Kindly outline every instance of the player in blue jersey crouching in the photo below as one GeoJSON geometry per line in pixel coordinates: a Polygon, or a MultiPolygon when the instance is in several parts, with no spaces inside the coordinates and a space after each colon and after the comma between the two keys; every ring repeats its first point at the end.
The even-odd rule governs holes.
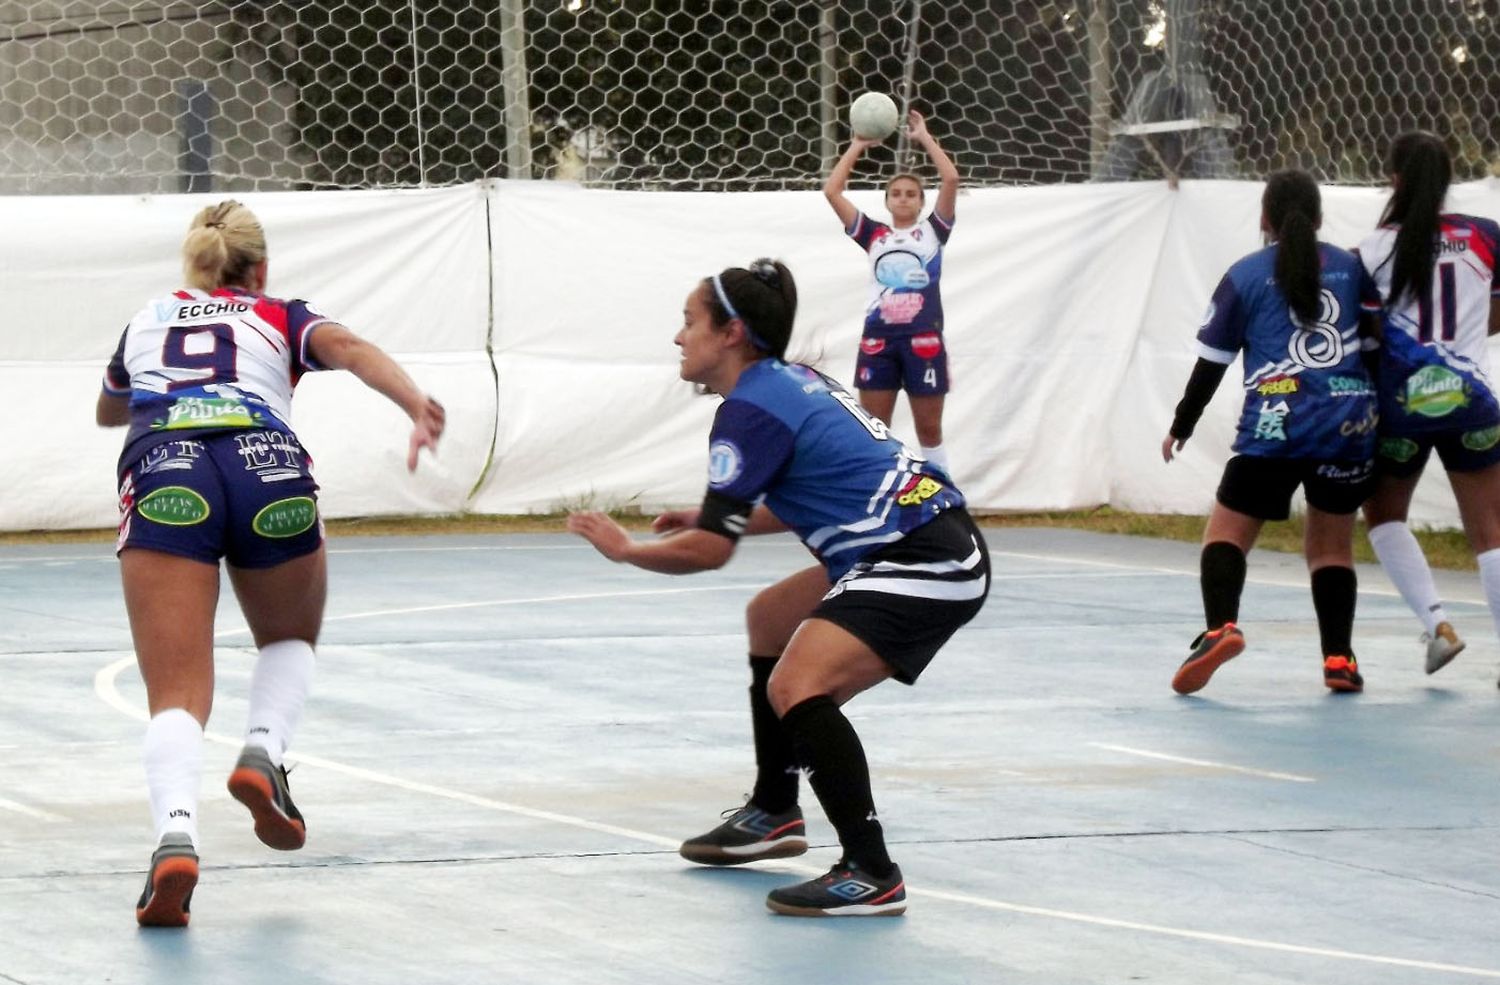
{"type": "Polygon", "coordinates": [[[700,509],[658,517],[662,540],[638,541],[602,513],[579,513],[569,518],[569,529],[587,538],[604,556],[656,572],[682,574],[719,568],[729,560],[741,535],[793,530],[821,564],[791,576],[758,597],[748,609],[754,676],[752,714],[759,778],[751,801],[712,832],[683,844],[684,857],[710,865],[802,854],[807,845],[797,798],[796,767],[801,766],[839,837],[844,856],[823,877],[771,892],[768,907],[790,915],[896,915],[906,910],[903,877],[887,853],[861,742],[839,706],[887,678],[913,684],[940,647],[981,609],[989,587],[989,563],[984,539],[964,509],[964,498],[946,474],[919,459],[838,384],[808,367],[784,361],[798,299],[791,272],[780,262],[762,260],[702,280],[688,296],[676,343],[681,351],[680,376],[724,397],[710,435],[709,485],[700,509]]]}
{"type": "Polygon", "coordinates": [[[1245,398],[1237,435],[1202,539],[1201,584],[1207,625],[1173,679],[1173,688],[1184,695],[1203,688],[1220,665],[1242,652],[1245,639],[1236,624],[1246,571],[1246,556],[1265,521],[1287,519],[1292,495],[1300,484],[1306,497],[1305,550],[1323,650],[1325,684],[1334,691],[1360,691],[1364,685],[1351,645],[1357,587],[1351,552],[1355,515],[1372,488],[1377,409],[1375,387],[1367,364],[1378,344],[1379,293],[1356,255],[1317,241],[1322,209],[1317,185],[1308,174],[1292,170],[1273,173],[1264,192],[1261,226],[1271,245],[1236,262],[1219,283],[1198,338],[1200,354],[1161,451],[1166,462],[1183,447],[1231,362],[1242,349],[1245,398]]]}

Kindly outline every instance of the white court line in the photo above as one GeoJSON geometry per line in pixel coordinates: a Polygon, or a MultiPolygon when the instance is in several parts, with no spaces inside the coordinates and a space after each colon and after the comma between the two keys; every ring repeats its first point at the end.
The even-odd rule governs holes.
{"type": "Polygon", "coordinates": [[[8,810],[38,820],[50,822],[68,822],[68,818],[35,808],[4,798],[0,798],[0,810],[8,810]]]}
{"type": "MultiPolygon", "coordinates": [[[[1075,912],[1018,904],[979,896],[936,890],[908,889],[908,896],[938,900],[993,910],[1048,918],[1056,920],[1269,951],[1315,956],[1382,965],[1445,972],[1483,978],[1500,979],[1500,970],[1432,962],[1291,944],[1148,924],[1075,912]]],[[[666,849],[677,849],[679,840],[554,812],[542,811],[430,784],[416,783],[393,776],[312,756],[288,756],[293,760],[386,786],[576,828],[613,835],[666,849]]],[[[94,681],[95,693],[104,703],[136,720],[149,721],[149,714],[127,703],[116,689],[116,677],[126,667],[134,665],[134,657],[124,657],[97,671],[94,681]]],[[[797,863],[783,863],[784,868],[811,876],[821,876],[825,870],[797,863]]],[[[206,740],[238,748],[239,740],[205,732],[206,740]]]]}
{"type": "MultiPolygon", "coordinates": [[[[486,600],[389,609],[325,616],[324,623],[386,616],[500,606],[593,600],[607,598],[622,598],[663,595],[672,595],[721,591],[742,591],[763,588],[764,582],[702,586],[671,589],[634,590],[486,600]]],[[[248,626],[214,632],[214,639],[250,633],[248,626]]]]}
{"type": "Polygon", "coordinates": [[[1149,758],[1276,779],[1302,783],[1310,783],[1317,782],[1314,777],[1259,769],[1212,761],[1184,757],[1107,743],[1089,742],[1092,747],[1149,758]]]}
{"type": "MultiPolygon", "coordinates": [[[[1069,556],[1041,555],[1008,551],[991,551],[991,557],[1001,556],[1055,564],[1060,563],[1197,578],[1201,575],[1198,570],[1129,564],[1069,556]]],[[[1246,579],[1247,583],[1277,587],[1307,588],[1307,579],[1274,578],[1249,574],[1246,579]]],[[[1400,597],[1398,592],[1393,589],[1367,586],[1361,584],[1358,589],[1360,594],[1396,598],[1400,597]]],[[[1449,596],[1446,601],[1472,605],[1487,606],[1487,601],[1483,597],[1449,596]]]]}

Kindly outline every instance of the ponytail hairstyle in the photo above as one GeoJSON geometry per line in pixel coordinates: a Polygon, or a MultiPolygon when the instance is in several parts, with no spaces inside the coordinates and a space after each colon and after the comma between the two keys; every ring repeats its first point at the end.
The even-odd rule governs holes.
{"type": "Polygon", "coordinates": [[[749,343],[761,353],[779,359],[784,358],[790,339],[797,306],[797,289],[791,272],[781,261],[763,258],[754,261],[746,268],[729,268],[704,280],[712,322],[715,328],[722,329],[735,317],[745,323],[749,343]]]}
{"type": "Polygon", "coordinates": [[[1394,191],[1381,216],[1380,225],[1395,223],[1400,226],[1391,256],[1394,260],[1388,303],[1395,305],[1409,288],[1417,298],[1429,296],[1441,213],[1452,174],[1451,158],[1441,139],[1425,131],[1409,131],[1399,136],[1390,148],[1388,169],[1394,184],[1394,191]]]}
{"type": "Polygon", "coordinates": [[[1315,323],[1322,309],[1320,276],[1321,264],[1316,233],[1321,220],[1321,205],[1319,189],[1314,179],[1302,170],[1288,169],[1275,172],[1269,178],[1263,195],[1262,206],[1266,224],[1277,245],[1275,277],[1293,312],[1304,323],[1315,323]]]}
{"type": "Polygon", "coordinates": [[[252,267],[266,260],[267,254],[264,232],[257,218],[246,206],[234,200],[226,200],[201,210],[192,221],[182,248],[183,268],[187,285],[205,291],[211,291],[227,285],[247,286],[252,267]]]}

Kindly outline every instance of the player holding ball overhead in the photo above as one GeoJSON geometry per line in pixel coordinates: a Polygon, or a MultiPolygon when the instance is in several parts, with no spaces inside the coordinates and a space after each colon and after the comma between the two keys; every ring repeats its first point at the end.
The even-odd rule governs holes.
{"type": "Polygon", "coordinates": [[[943,445],[942,416],[949,375],[940,286],[944,247],[951,233],[960,178],[956,166],[929,132],[922,114],[912,109],[908,119],[908,137],[926,151],[939,176],[939,190],[932,212],[924,219],[925,191],[921,177],[908,173],[897,174],[886,183],[885,203],[892,219],[882,223],[861,212],[845,195],[845,187],[861,153],[880,141],[856,134],[828,177],[823,192],[850,236],[870,257],[872,280],[854,381],[862,407],[889,425],[899,389],[907,390],[917,439],[925,458],[946,472],[949,466],[943,445]]]}

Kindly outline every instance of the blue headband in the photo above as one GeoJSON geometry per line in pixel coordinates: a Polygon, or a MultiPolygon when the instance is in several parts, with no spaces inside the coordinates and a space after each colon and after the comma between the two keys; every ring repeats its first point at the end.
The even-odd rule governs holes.
{"type": "Polygon", "coordinates": [[[720,276],[716,273],[711,279],[718,300],[731,318],[740,320],[745,327],[748,339],[757,348],[770,354],[772,347],[761,338],[731,303],[723,286],[720,276]]]}

